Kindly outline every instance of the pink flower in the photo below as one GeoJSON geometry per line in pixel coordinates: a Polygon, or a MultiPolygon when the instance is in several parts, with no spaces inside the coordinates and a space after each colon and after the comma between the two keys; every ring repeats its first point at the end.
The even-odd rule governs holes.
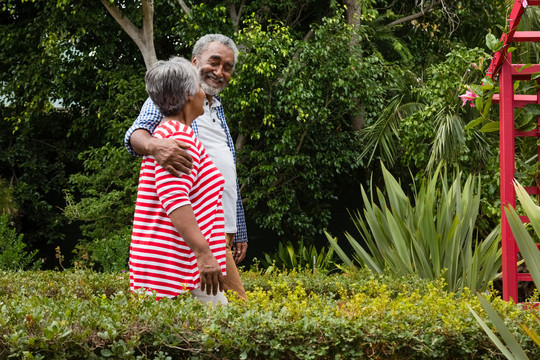
{"type": "Polygon", "coordinates": [[[475,98],[478,98],[478,95],[473,92],[469,87],[465,94],[459,96],[462,100],[463,101],[462,106],[466,106],[464,105],[468,102],[466,101],[470,101],[470,105],[471,107],[475,107],[474,103],[473,102],[475,98]]]}

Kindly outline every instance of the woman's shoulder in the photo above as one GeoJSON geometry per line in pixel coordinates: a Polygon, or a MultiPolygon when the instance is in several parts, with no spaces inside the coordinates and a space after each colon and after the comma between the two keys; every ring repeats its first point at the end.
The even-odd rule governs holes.
{"type": "Polygon", "coordinates": [[[158,126],[154,132],[155,137],[163,138],[180,137],[184,137],[190,139],[197,139],[192,129],[188,126],[178,121],[169,121],[162,123],[158,126]]]}

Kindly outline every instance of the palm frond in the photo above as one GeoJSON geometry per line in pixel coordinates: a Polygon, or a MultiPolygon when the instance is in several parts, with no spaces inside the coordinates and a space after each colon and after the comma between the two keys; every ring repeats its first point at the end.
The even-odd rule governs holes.
{"type": "Polygon", "coordinates": [[[428,173],[432,170],[434,166],[443,160],[449,163],[459,155],[462,150],[465,140],[464,124],[461,118],[455,114],[449,113],[444,109],[438,112],[435,119],[436,133],[427,167],[428,173]]]}
{"type": "Polygon", "coordinates": [[[398,150],[396,144],[398,144],[399,128],[400,121],[410,115],[420,110],[424,104],[413,102],[403,103],[405,95],[398,95],[394,96],[383,110],[380,115],[374,123],[363,128],[360,134],[365,142],[365,147],[359,157],[362,159],[368,156],[367,163],[368,167],[372,162],[377,153],[383,161],[391,167],[395,162],[398,150]]]}

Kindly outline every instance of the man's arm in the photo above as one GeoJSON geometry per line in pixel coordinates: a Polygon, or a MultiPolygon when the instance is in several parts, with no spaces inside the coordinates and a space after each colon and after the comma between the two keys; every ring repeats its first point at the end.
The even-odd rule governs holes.
{"type": "Polygon", "coordinates": [[[242,202],[238,181],[237,182],[237,204],[236,208],[237,212],[237,231],[233,239],[233,247],[232,245],[233,255],[234,259],[237,264],[242,261],[245,257],[247,252],[248,243],[247,228],[245,220],[245,215],[242,202]]]}
{"type": "Polygon", "coordinates": [[[146,129],[137,129],[131,134],[130,145],[137,154],[152,155],[158,164],[159,164],[174,176],[180,177],[182,173],[189,174],[192,168],[192,157],[184,150],[190,147],[188,144],[172,139],[155,139],[146,129]]]}
{"type": "Polygon", "coordinates": [[[170,139],[155,139],[151,135],[164,117],[155,106],[149,97],[144,104],[139,115],[133,124],[128,130],[125,135],[124,144],[128,152],[133,156],[142,155],[152,155],[160,165],[175,176],[180,176],[182,173],[189,174],[192,167],[192,159],[185,150],[190,147],[182,142],[170,139]]]}

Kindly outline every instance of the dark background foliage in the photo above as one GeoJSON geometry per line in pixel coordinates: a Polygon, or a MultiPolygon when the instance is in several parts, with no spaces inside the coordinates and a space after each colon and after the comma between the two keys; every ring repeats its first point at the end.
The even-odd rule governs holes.
{"type": "MultiPolygon", "coordinates": [[[[481,159],[470,142],[459,143],[442,155],[432,151],[438,135],[436,114],[442,107],[466,124],[472,115],[457,101],[464,79],[482,78],[469,64],[478,56],[488,56],[478,49],[468,58],[469,49],[484,48],[484,36],[489,31],[499,35],[506,10],[503,0],[444,2],[435,1],[409,2],[363,0],[355,7],[352,1],[287,0],[221,1],[186,1],[190,14],[185,13],[177,1],[155,1],[154,43],[159,60],[178,55],[190,58],[192,45],[200,35],[217,31],[233,37],[242,50],[231,85],[223,93],[226,114],[238,151],[238,169],[251,237],[249,259],[277,247],[279,241],[322,243],[324,228],[336,234],[352,225],[346,210],[362,208],[358,192],[360,185],[380,182],[379,160],[389,163],[383,148],[394,145],[392,172],[406,180],[425,172],[431,157],[447,159],[467,169],[483,160],[488,180],[496,171],[496,165],[481,159]],[[386,129],[385,138],[367,136],[361,131],[387,120],[398,119],[396,133],[386,129]],[[411,103],[433,105],[407,114],[391,106],[398,97],[401,106],[411,103]],[[411,21],[400,21],[423,10],[429,9],[411,21]],[[370,162],[363,152],[366,148],[375,155],[370,162]],[[230,15],[234,7],[237,17],[230,15]]],[[[39,249],[47,267],[55,266],[54,249],[59,246],[68,258],[77,245],[79,255],[90,252],[103,270],[107,252],[122,252],[127,248],[139,163],[123,149],[123,135],[136,116],[146,97],[143,80],[145,68],[140,50],[101,4],[93,1],[5,1],[0,10],[0,111],[3,123],[0,129],[0,176],[11,190],[17,212],[11,221],[32,249],[39,249]]],[[[139,1],[116,1],[134,24],[141,27],[142,17],[139,1]]],[[[496,140],[485,136],[486,146],[496,149],[496,140]]],[[[493,213],[485,218],[486,229],[493,225],[493,213]]]]}

